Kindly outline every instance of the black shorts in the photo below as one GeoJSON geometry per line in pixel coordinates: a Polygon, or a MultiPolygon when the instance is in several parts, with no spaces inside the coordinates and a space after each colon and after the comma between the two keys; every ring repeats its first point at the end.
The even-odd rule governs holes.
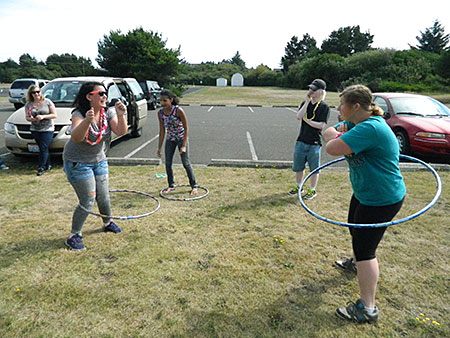
{"type": "MultiPolygon", "coordinates": [[[[401,208],[403,203],[403,199],[399,202],[391,205],[383,206],[367,206],[360,203],[353,194],[351,199],[348,216],[348,223],[361,224],[382,223],[391,221],[401,208]]],[[[352,237],[352,245],[356,261],[361,261],[374,259],[376,257],[375,253],[378,245],[382,238],[387,227],[365,228],[350,227],[349,229],[352,237]]]]}

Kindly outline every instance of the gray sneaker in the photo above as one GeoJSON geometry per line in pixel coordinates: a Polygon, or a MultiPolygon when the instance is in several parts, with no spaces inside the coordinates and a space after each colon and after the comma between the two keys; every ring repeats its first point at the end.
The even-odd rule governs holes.
{"type": "Polygon", "coordinates": [[[358,323],[374,323],[378,320],[379,314],[379,310],[375,305],[375,310],[373,313],[369,313],[366,309],[364,304],[362,300],[358,299],[356,303],[352,302],[348,302],[346,307],[338,308],[336,311],[336,315],[340,318],[350,321],[358,323]]]}

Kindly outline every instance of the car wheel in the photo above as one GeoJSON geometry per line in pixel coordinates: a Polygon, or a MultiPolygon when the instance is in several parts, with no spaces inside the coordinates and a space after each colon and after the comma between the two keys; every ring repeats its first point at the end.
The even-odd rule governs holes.
{"type": "Polygon", "coordinates": [[[150,106],[151,111],[152,110],[155,110],[156,109],[156,105],[155,102],[152,102],[150,106]]]}
{"type": "Polygon", "coordinates": [[[19,103],[14,103],[14,106],[16,110],[19,109],[24,106],[23,104],[19,103]]]}
{"type": "Polygon", "coordinates": [[[395,135],[397,139],[399,145],[399,149],[401,154],[407,154],[410,152],[410,148],[409,141],[407,134],[402,130],[396,130],[395,133],[395,135]]]}

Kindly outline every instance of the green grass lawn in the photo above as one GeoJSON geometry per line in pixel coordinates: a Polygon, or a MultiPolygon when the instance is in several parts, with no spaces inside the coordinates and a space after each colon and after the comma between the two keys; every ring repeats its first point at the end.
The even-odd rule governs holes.
{"type": "MultiPolygon", "coordinates": [[[[63,243],[70,230],[71,216],[77,200],[60,167],[41,177],[36,177],[34,168],[24,166],[0,172],[0,210],[1,224],[0,247],[0,337],[356,337],[450,337],[449,321],[450,267],[448,258],[450,241],[449,223],[450,191],[445,185],[440,202],[428,212],[412,221],[389,228],[378,250],[381,271],[377,299],[382,316],[376,325],[356,325],[339,320],[334,314],[335,308],[358,297],[357,279],[332,268],[333,261],[350,254],[351,247],[348,229],[319,221],[304,211],[295,197],[286,194],[293,184],[293,174],[289,169],[263,168],[225,168],[195,167],[198,183],[209,188],[211,194],[204,199],[192,202],[175,202],[161,199],[161,209],[150,217],[118,222],[125,232],[119,235],[101,233],[99,218],[90,215],[82,232],[87,249],[83,253],[66,250],[63,243]]],[[[326,217],[345,221],[350,193],[346,170],[327,170],[322,171],[317,197],[309,203],[311,208],[326,217]]],[[[165,171],[163,166],[110,167],[110,188],[115,189],[134,189],[156,195],[166,184],[165,179],[150,179],[165,171]]],[[[407,216],[425,206],[435,194],[434,180],[430,172],[404,172],[408,195],[399,217],[407,216]]],[[[111,197],[115,215],[141,214],[155,207],[153,200],[138,195],[114,193],[111,197]]],[[[187,179],[182,167],[174,167],[178,183],[186,183],[187,179]]],[[[450,182],[450,172],[440,172],[443,182],[450,182]]]]}
{"type": "MultiPolygon", "coordinates": [[[[206,104],[217,105],[221,104],[230,105],[277,105],[298,106],[305,98],[308,91],[275,87],[210,87],[206,86],[200,91],[187,95],[181,98],[181,104],[206,104]]],[[[329,105],[337,106],[339,102],[338,94],[334,92],[328,92],[326,99],[329,105]]]]}

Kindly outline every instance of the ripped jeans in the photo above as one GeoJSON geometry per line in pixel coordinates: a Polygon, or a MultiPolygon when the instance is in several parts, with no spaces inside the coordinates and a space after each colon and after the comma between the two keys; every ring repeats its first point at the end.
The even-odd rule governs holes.
{"type": "MultiPolygon", "coordinates": [[[[106,159],[98,163],[92,164],[64,161],[64,171],[68,179],[75,191],[81,205],[88,210],[92,210],[95,199],[97,202],[99,212],[104,215],[111,215],[111,211],[109,189],[109,185],[108,164],[106,159]]],[[[80,234],[85,221],[89,214],[77,205],[72,217],[72,234],[80,234]]],[[[103,217],[104,224],[108,224],[111,218],[103,217]]]]}

